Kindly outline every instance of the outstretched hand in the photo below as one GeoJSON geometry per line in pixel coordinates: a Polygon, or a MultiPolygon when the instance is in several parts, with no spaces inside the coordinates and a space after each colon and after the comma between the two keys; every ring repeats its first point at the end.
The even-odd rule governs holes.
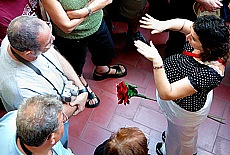
{"type": "Polygon", "coordinates": [[[140,27],[148,29],[151,29],[151,31],[152,29],[151,34],[159,33],[163,32],[166,28],[165,27],[164,21],[160,21],[154,18],[147,14],[145,14],[140,21],[141,24],[140,27]]]}
{"type": "Polygon", "coordinates": [[[158,66],[158,64],[162,65],[163,64],[162,59],[158,51],[153,44],[151,40],[150,42],[150,46],[146,44],[139,40],[135,41],[134,40],[134,44],[137,48],[137,51],[144,56],[149,60],[152,61],[155,66],[158,66]]]}

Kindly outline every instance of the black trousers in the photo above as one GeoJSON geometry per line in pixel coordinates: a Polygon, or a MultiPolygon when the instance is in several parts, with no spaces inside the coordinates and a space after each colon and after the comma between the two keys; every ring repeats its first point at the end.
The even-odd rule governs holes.
{"type": "Polygon", "coordinates": [[[80,74],[81,76],[85,62],[86,54],[88,50],[91,54],[91,59],[94,65],[97,66],[102,66],[109,65],[114,57],[115,56],[114,51],[114,44],[106,24],[105,23],[103,19],[100,27],[97,32],[85,38],[81,39],[67,39],[57,35],[55,35],[54,45],[55,44],[60,52],[70,63],[73,67],[79,76],[80,74]]]}

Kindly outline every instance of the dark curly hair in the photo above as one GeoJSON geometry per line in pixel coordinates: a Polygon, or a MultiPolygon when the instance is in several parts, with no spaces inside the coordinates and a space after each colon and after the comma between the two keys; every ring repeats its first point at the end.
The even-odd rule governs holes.
{"type": "Polygon", "coordinates": [[[205,16],[201,16],[194,22],[193,27],[194,30],[197,35],[198,36],[203,48],[204,52],[200,55],[203,62],[206,61],[215,61],[219,59],[221,59],[226,63],[229,57],[229,32],[228,27],[223,19],[220,18],[212,15],[203,15],[205,16]]]}

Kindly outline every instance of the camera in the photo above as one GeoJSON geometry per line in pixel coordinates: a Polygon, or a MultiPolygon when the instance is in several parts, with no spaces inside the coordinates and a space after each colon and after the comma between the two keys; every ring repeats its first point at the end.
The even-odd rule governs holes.
{"type": "Polygon", "coordinates": [[[71,81],[67,81],[65,84],[64,89],[63,87],[63,91],[61,95],[61,100],[65,102],[69,102],[73,101],[71,99],[72,96],[77,96],[79,93],[79,88],[71,83],[74,83],[71,81]]]}

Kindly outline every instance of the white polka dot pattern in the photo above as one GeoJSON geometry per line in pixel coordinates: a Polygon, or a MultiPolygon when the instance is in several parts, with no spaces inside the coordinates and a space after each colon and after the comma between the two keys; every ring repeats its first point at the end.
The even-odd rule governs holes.
{"type": "MultiPolygon", "coordinates": [[[[175,55],[168,57],[164,62],[166,73],[170,83],[177,81],[186,77],[190,80],[190,82],[194,89],[198,90],[197,91],[196,93],[190,96],[183,98],[175,100],[173,101],[177,104],[182,108],[189,111],[194,112],[199,110],[204,106],[207,96],[207,95],[211,90],[220,85],[220,83],[223,78],[220,74],[217,73],[214,69],[209,67],[209,66],[202,64],[197,61],[192,57],[181,54],[175,54],[175,55]]],[[[192,47],[188,44],[186,44],[185,47],[186,51],[193,51],[192,47]]]]}

